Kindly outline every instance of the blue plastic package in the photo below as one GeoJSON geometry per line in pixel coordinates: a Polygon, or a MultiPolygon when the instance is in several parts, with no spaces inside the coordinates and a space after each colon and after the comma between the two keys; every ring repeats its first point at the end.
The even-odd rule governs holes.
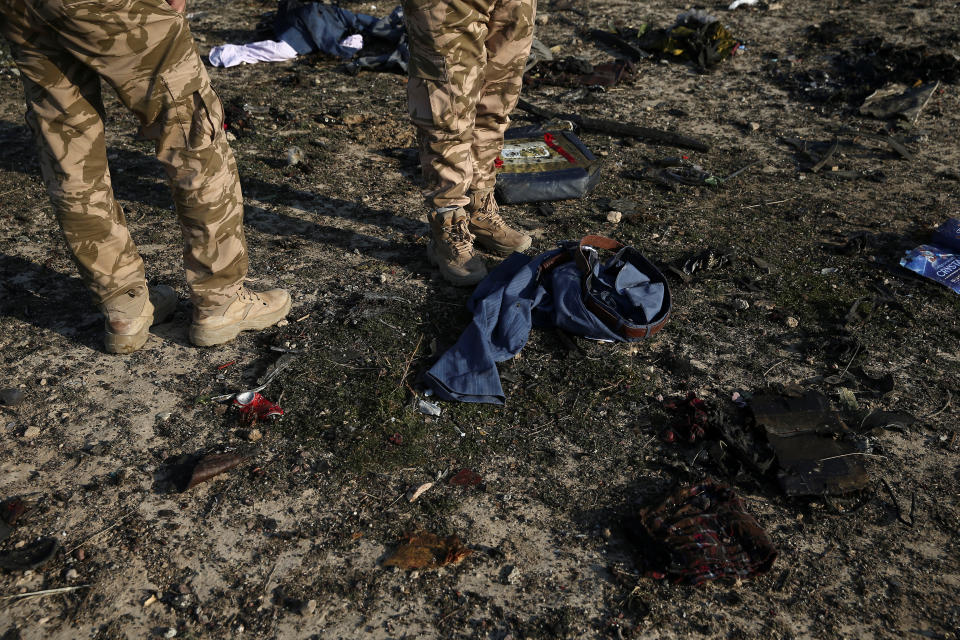
{"type": "Polygon", "coordinates": [[[940,283],[948,287],[956,293],[960,293],[960,219],[952,218],[939,227],[930,241],[934,244],[920,246],[907,252],[900,262],[902,266],[924,277],[940,283]]]}

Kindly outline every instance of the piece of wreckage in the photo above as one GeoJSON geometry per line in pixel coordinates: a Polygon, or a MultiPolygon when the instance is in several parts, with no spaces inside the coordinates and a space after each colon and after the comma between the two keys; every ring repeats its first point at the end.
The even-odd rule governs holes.
{"type": "Polygon", "coordinates": [[[723,578],[748,579],[761,575],[770,570],[778,554],[769,535],[746,509],[743,502],[731,487],[708,478],[694,485],[677,488],[654,504],[640,510],[625,522],[627,532],[636,543],[642,557],[644,575],[654,579],[668,579],[674,583],[694,585],[723,578]]]}
{"type": "MultiPolygon", "coordinates": [[[[862,453],[847,437],[854,435],[831,407],[828,399],[820,392],[808,390],[798,394],[784,395],[766,394],[753,396],[745,415],[746,421],[743,426],[722,421],[717,426],[722,441],[732,449],[738,458],[761,473],[773,473],[785,493],[791,497],[814,496],[840,496],[865,488],[871,479],[858,456],[862,453]]],[[[726,457],[721,444],[716,443],[710,453],[723,465],[726,457]]]]}
{"type": "Polygon", "coordinates": [[[634,178],[651,181],[675,191],[682,186],[718,187],[735,178],[744,172],[762,162],[758,160],[747,164],[724,177],[712,174],[701,166],[694,163],[685,157],[670,157],[657,159],[647,162],[642,168],[629,176],[634,178]]]}
{"type": "Polygon", "coordinates": [[[657,28],[644,24],[637,28],[622,28],[612,31],[594,30],[591,34],[595,39],[637,60],[655,55],[661,58],[692,62],[699,70],[705,70],[718,64],[732,55],[740,45],[736,39],[718,19],[704,11],[694,9],[678,15],[674,24],[668,28],[657,28]]]}

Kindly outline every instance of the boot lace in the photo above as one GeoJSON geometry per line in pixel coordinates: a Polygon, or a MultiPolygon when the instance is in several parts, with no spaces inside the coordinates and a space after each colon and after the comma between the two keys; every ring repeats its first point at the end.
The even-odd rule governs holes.
{"type": "Polygon", "coordinates": [[[488,221],[491,226],[498,227],[506,226],[505,222],[500,215],[495,200],[495,196],[492,190],[484,199],[478,210],[476,217],[481,220],[488,221]]]}
{"type": "Polygon", "coordinates": [[[475,237],[470,233],[468,220],[465,217],[454,221],[449,230],[449,243],[454,252],[458,255],[467,255],[472,252],[473,244],[475,237]]]}
{"type": "Polygon", "coordinates": [[[241,302],[248,303],[255,303],[259,302],[266,304],[260,297],[257,293],[244,286],[242,286],[238,294],[238,297],[241,302]]]}

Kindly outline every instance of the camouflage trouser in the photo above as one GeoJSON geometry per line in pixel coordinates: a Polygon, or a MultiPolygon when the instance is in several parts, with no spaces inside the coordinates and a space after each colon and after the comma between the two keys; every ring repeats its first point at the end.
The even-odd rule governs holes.
{"type": "Polygon", "coordinates": [[[22,78],[27,106],[26,120],[37,137],[42,175],[67,242],[87,286],[102,304],[145,282],[144,266],[128,231],[124,215],[112,192],[104,133],[101,77],[113,87],[123,104],[137,115],[143,136],[155,142],[157,155],[169,178],[184,239],[184,262],[194,304],[202,308],[224,304],[235,294],[247,271],[247,251],[242,224],[242,201],[236,163],[222,132],[223,108],[210,83],[184,18],[162,0],[0,0],[0,30],[9,42],[22,78]]]}
{"type": "Polygon", "coordinates": [[[509,115],[519,99],[523,70],[533,38],[536,0],[402,0],[410,47],[408,94],[410,115],[418,131],[421,163],[427,183],[426,197],[430,205],[436,208],[467,205],[469,191],[493,188],[496,178],[495,161],[502,149],[504,132],[509,124],[509,115]]]}

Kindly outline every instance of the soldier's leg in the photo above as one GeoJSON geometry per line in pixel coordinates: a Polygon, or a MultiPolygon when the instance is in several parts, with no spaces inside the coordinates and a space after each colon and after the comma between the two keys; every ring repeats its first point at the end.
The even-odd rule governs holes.
{"type": "Polygon", "coordinates": [[[485,42],[487,61],[484,71],[483,85],[476,108],[476,115],[473,133],[472,154],[474,166],[471,188],[477,190],[491,189],[495,186],[496,174],[494,163],[502,150],[504,133],[510,124],[509,115],[516,106],[521,92],[523,71],[533,39],[536,8],[536,0],[499,0],[493,8],[488,28],[489,32],[485,42]]]}
{"type": "Polygon", "coordinates": [[[469,203],[467,192],[472,181],[473,164],[471,152],[473,141],[473,121],[483,77],[487,16],[492,0],[402,0],[410,48],[408,101],[411,118],[418,131],[421,164],[426,182],[425,197],[432,210],[429,215],[433,237],[426,253],[447,280],[457,285],[471,285],[480,281],[487,273],[480,257],[475,254],[467,215],[463,207],[469,203]]]}
{"type": "Polygon", "coordinates": [[[41,172],[56,215],[81,276],[99,304],[108,303],[131,289],[145,285],[143,264],[127,229],[122,209],[114,199],[107,162],[99,76],[76,59],[64,54],[50,34],[37,27],[20,2],[3,22],[3,34],[11,44],[12,53],[21,73],[27,107],[26,119],[36,138],[41,172]]]}
{"type": "Polygon", "coordinates": [[[58,37],[63,47],[106,79],[116,91],[122,102],[138,116],[145,136],[155,142],[156,152],[169,177],[185,242],[184,255],[187,278],[195,309],[219,309],[236,300],[249,264],[243,226],[243,208],[237,166],[222,129],[224,109],[212,88],[183,15],[170,8],[164,0],[121,0],[106,11],[96,3],[66,4],[58,18],[58,37]]]}
{"type": "Polygon", "coordinates": [[[484,70],[483,84],[477,105],[471,147],[473,170],[468,211],[470,218],[470,230],[476,237],[477,241],[490,250],[505,255],[515,251],[525,251],[531,245],[531,237],[510,228],[500,216],[494,193],[496,178],[495,162],[502,150],[504,133],[510,124],[509,115],[515,107],[520,95],[523,71],[533,38],[536,0],[499,0],[492,9],[485,44],[487,58],[484,70]]]}
{"type": "Polygon", "coordinates": [[[487,14],[491,0],[403,0],[403,6],[410,47],[408,102],[411,118],[418,131],[421,144],[421,163],[427,184],[426,199],[433,208],[461,207],[467,204],[466,192],[472,180],[473,119],[483,80],[483,68],[486,62],[484,44],[487,34],[487,14]]]}

